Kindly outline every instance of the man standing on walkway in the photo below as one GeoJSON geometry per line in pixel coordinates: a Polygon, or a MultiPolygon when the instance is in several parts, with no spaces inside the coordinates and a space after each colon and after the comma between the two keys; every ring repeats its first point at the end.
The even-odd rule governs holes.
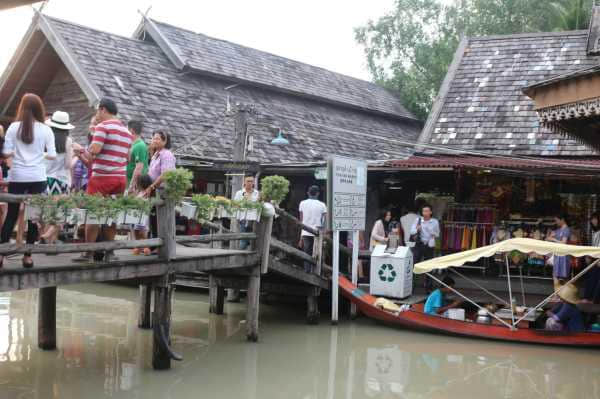
{"type": "MultiPolygon", "coordinates": [[[[127,186],[126,169],[128,162],[129,151],[133,141],[133,137],[124,124],[117,118],[118,110],[117,105],[111,99],[103,98],[99,103],[95,117],[98,123],[95,127],[91,143],[87,151],[91,159],[92,173],[88,183],[87,194],[101,195],[107,197],[113,195],[122,195],[125,191],[127,186]]],[[[85,238],[88,243],[96,242],[99,235],[101,226],[88,224],[85,228],[85,238]]],[[[103,238],[107,241],[113,241],[116,234],[116,225],[104,226],[103,238]]],[[[74,261],[88,262],[92,260],[94,253],[85,253],[74,261]]],[[[115,260],[114,251],[106,251],[104,261],[115,260]]]]}
{"type": "MultiPolygon", "coordinates": [[[[432,217],[432,210],[431,206],[426,204],[421,207],[421,217],[418,217],[412,225],[410,233],[413,237],[416,235],[414,248],[412,248],[414,264],[433,258],[434,254],[436,240],[440,235],[440,229],[438,220],[432,217]]],[[[431,280],[426,276],[424,286],[428,292],[431,288],[431,280]]]]}
{"type": "MultiPolygon", "coordinates": [[[[299,206],[300,219],[303,224],[314,229],[318,229],[323,226],[324,218],[327,212],[327,206],[318,199],[320,191],[318,186],[314,185],[309,188],[308,193],[308,199],[302,201],[299,206]]],[[[298,245],[306,253],[313,256],[314,234],[302,229],[301,238],[298,245]]],[[[313,265],[309,262],[304,262],[305,270],[311,274],[313,265]]]]}
{"type": "MultiPolygon", "coordinates": [[[[246,176],[244,179],[243,188],[237,192],[234,196],[234,201],[241,201],[243,198],[249,201],[256,202],[259,200],[259,192],[255,188],[255,178],[252,176],[246,176]]],[[[248,221],[244,220],[240,220],[240,232],[244,233],[251,231],[252,223],[248,221]]],[[[249,240],[240,240],[240,249],[245,250],[249,244],[249,240]]]]}
{"type": "Polygon", "coordinates": [[[132,136],[133,142],[130,153],[126,171],[127,173],[127,183],[130,192],[135,191],[138,177],[148,173],[148,149],[146,144],[141,137],[143,125],[141,121],[135,120],[128,121],[128,129],[132,136]]]}

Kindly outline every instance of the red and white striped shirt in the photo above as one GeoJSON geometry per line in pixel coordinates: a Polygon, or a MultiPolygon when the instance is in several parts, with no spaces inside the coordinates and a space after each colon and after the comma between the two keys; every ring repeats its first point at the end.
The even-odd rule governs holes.
{"type": "Polygon", "coordinates": [[[103,122],[95,126],[92,140],[92,144],[100,144],[102,147],[100,153],[96,155],[92,162],[92,176],[121,176],[126,177],[126,168],[128,161],[129,151],[133,141],[133,137],[124,124],[119,119],[111,119],[103,122]]]}

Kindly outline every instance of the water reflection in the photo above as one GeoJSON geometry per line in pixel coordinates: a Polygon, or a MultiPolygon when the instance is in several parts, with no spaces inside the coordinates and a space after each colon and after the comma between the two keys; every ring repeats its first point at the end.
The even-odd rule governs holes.
{"type": "Polygon", "coordinates": [[[166,373],[151,370],[151,332],[137,329],[137,290],[106,285],[83,285],[59,290],[57,320],[59,350],[46,353],[37,349],[37,291],[27,291],[0,295],[0,398],[195,398],[202,396],[217,398],[432,398],[573,398],[600,399],[600,352],[568,349],[553,349],[470,340],[414,333],[381,326],[362,319],[333,328],[324,321],[320,326],[306,326],[301,311],[292,308],[261,305],[261,340],[257,345],[245,342],[244,305],[227,305],[227,315],[215,316],[208,313],[207,296],[195,293],[177,291],[174,304],[173,341],[175,350],[184,354],[185,360],[166,373]]]}

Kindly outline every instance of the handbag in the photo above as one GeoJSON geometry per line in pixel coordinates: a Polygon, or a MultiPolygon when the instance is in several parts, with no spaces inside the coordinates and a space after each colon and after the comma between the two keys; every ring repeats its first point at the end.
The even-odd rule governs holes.
{"type": "MultiPolygon", "coordinates": [[[[418,229],[417,233],[413,234],[411,234],[409,238],[409,242],[411,242],[415,243],[415,246],[421,246],[424,244],[423,243],[420,236],[420,232],[418,229]]],[[[419,218],[417,226],[418,228],[421,224],[421,218],[419,218]]]]}

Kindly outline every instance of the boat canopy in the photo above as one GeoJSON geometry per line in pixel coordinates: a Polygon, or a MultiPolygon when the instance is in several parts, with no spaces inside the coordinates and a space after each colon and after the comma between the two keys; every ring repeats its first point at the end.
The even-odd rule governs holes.
{"type": "Polygon", "coordinates": [[[512,251],[518,251],[522,253],[536,253],[542,255],[553,254],[559,256],[569,255],[577,257],[588,256],[595,258],[600,258],[600,248],[596,247],[571,245],[525,238],[514,238],[491,245],[432,259],[414,265],[414,274],[421,274],[430,272],[436,269],[443,269],[461,266],[467,263],[476,261],[484,257],[491,257],[498,253],[504,253],[512,251]]]}

